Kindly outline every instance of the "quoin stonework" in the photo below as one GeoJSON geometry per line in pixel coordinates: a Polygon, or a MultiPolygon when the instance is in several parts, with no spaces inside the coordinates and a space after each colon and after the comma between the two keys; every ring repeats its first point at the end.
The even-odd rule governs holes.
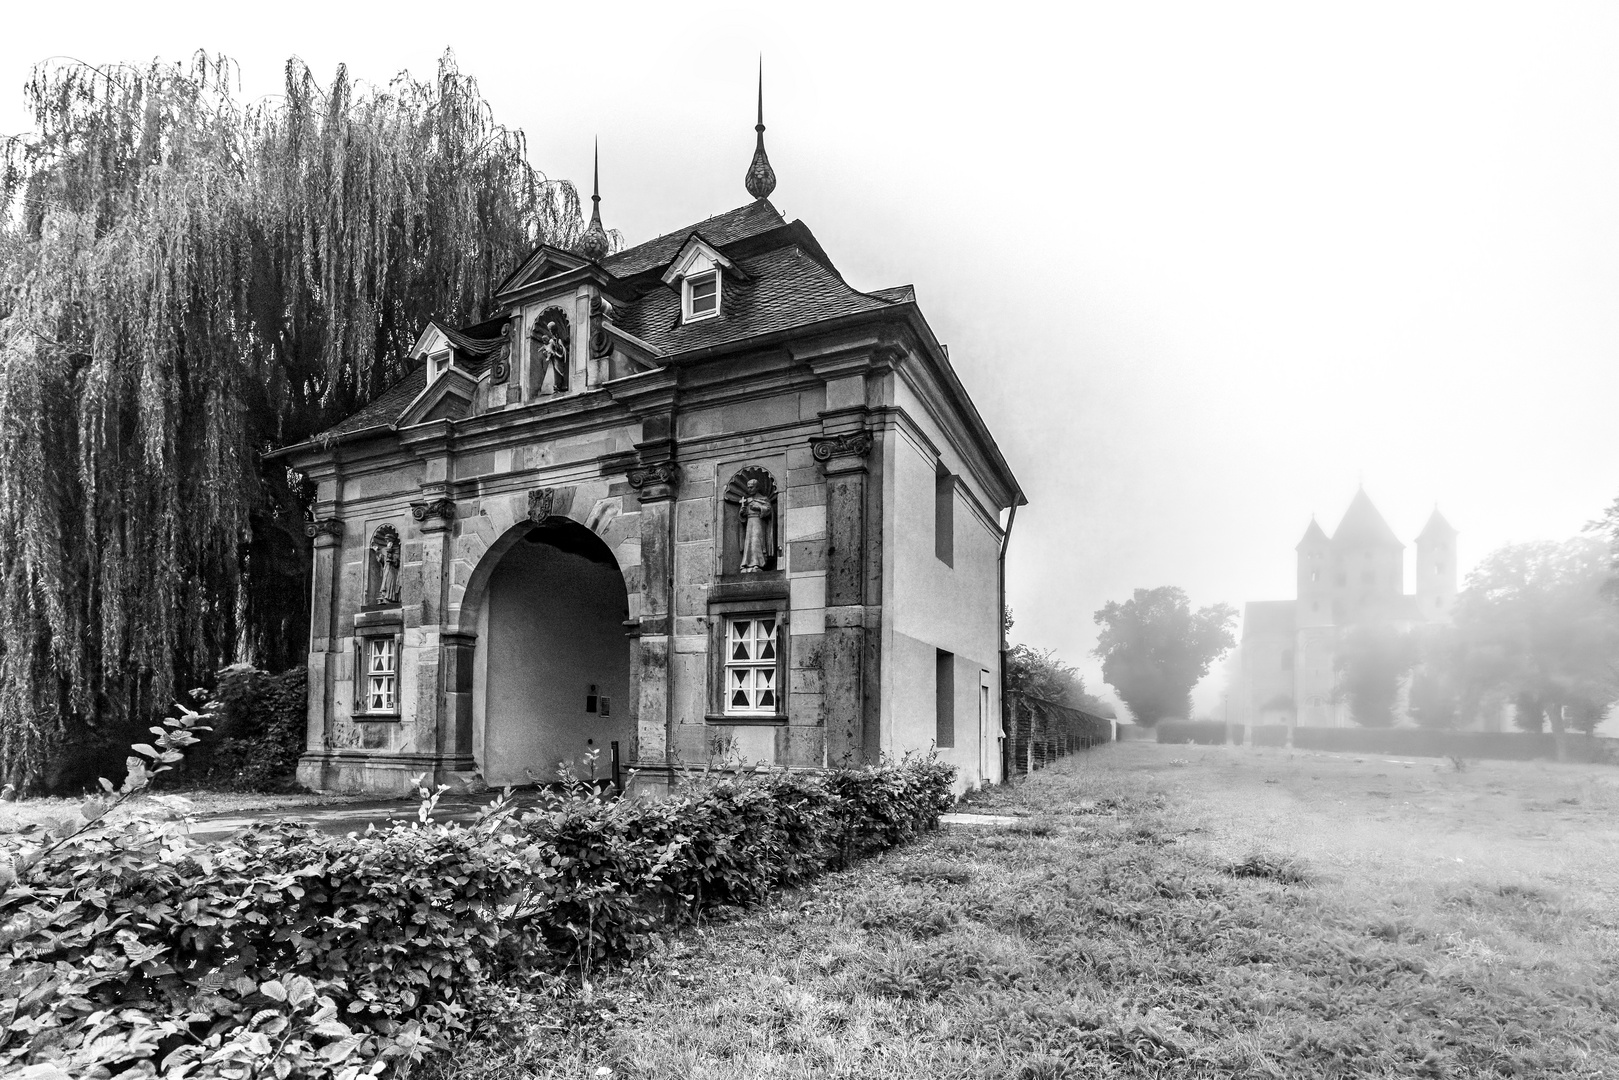
{"type": "Polygon", "coordinates": [[[1352,626],[1370,624],[1404,630],[1451,621],[1457,593],[1456,531],[1435,508],[1415,541],[1415,593],[1405,592],[1405,546],[1362,488],[1356,494],[1330,538],[1313,518],[1296,548],[1296,599],[1248,602],[1244,614],[1238,680],[1232,718],[1263,724],[1295,724],[1307,726],[1348,726],[1351,722],[1348,705],[1335,694],[1337,656],[1342,635],[1352,626]]]}
{"type": "Polygon", "coordinates": [[[498,288],[495,317],[471,326],[427,325],[409,356],[409,374],[361,411],[282,456],[316,485],[308,743],[298,777],[316,790],[402,792],[416,775],[456,786],[542,783],[615,744],[652,790],[682,767],[751,762],[810,768],[862,763],[936,746],[967,785],[1000,779],[1001,568],[1012,508],[1024,501],[1015,479],[907,286],[864,292],[849,285],[806,225],[785,219],[768,199],[777,181],[764,152],[762,110],[756,154],[745,173],[746,206],[611,254],[597,188],[591,224],[573,251],[541,245],[498,288]]]}

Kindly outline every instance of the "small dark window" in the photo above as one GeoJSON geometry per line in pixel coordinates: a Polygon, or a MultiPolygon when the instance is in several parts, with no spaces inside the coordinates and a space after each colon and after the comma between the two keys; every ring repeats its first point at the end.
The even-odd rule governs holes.
{"type": "Polygon", "coordinates": [[[935,548],[937,558],[947,564],[953,566],[953,516],[956,478],[941,466],[936,476],[935,501],[935,548]]]}
{"type": "Polygon", "coordinates": [[[940,748],[954,748],[955,726],[954,653],[937,649],[936,657],[936,746],[940,748]]]}

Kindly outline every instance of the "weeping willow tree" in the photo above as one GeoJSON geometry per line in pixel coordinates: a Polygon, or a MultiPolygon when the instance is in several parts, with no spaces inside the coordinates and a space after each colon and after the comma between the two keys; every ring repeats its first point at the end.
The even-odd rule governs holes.
{"type": "Polygon", "coordinates": [[[244,105],[234,65],[221,56],[143,68],[53,64],[37,67],[26,90],[34,132],[3,140],[0,172],[0,777],[26,791],[76,781],[99,764],[96,748],[114,745],[216,667],[243,659],[278,668],[298,661],[307,646],[307,560],[299,492],[285,472],[261,460],[265,450],[307,437],[395,381],[408,348],[429,316],[478,320],[500,279],[537,239],[569,246],[582,229],[577,192],[530,167],[522,133],[496,124],[476,85],[446,53],[432,82],[401,75],[384,87],[357,87],[342,68],[324,90],[301,61],[287,64],[285,96],[244,105]]]}

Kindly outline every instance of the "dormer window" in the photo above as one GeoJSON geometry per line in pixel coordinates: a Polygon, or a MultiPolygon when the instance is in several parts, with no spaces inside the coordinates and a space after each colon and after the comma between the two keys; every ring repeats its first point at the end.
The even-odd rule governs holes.
{"type": "Polygon", "coordinates": [[[714,317],[719,313],[720,285],[718,269],[691,275],[683,279],[683,321],[689,322],[714,317]]]}
{"type": "Polygon", "coordinates": [[[434,380],[451,366],[452,356],[450,350],[442,350],[429,355],[428,359],[429,371],[429,382],[434,380]]]}

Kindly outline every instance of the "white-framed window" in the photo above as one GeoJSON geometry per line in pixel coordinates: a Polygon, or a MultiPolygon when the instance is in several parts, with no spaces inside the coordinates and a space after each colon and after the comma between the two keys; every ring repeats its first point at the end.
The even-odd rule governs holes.
{"type": "Polygon", "coordinates": [[[365,672],[365,713],[397,713],[397,674],[398,662],[396,638],[390,635],[366,638],[364,644],[365,672]]]}
{"type": "Polygon", "coordinates": [[[452,362],[452,353],[447,349],[430,354],[428,358],[429,372],[428,382],[431,382],[444,372],[448,370],[452,362]]]}
{"type": "Polygon", "coordinates": [[[683,321],[690,322],[718,316],[720,303],[720,275],[716,269],[691,275],[683,279],[682,291],[683,299],[683,321]]]}
{"type": "Polygon", "coordinates": [[[731,618],[727,620],[724,680],[725,692],[724,713],[728,715],[753,716],[776,716],[779,712],[778,620],[773,614],[731,618]]]}

